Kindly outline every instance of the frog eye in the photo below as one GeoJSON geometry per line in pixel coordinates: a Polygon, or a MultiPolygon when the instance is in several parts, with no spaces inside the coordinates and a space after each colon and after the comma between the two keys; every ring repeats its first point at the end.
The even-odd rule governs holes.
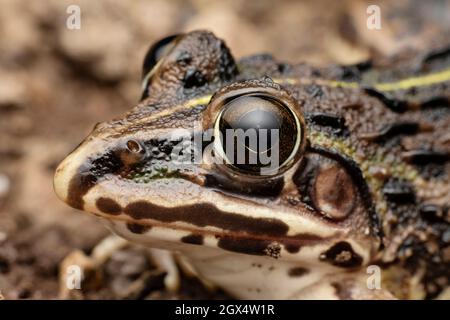
{"type": "Polygon", "coordinates": [[[216,119],[214,126],[215,146],[216,151],[230,168],[241,173],[252,175],[276,175],[286,170],[293,161],[300,148],[303,133],[300,120],[288,105],[276,96],[263,92],[248,93],[230,99],[224,104],[216,119]]]}
{"type": "Polygon", "coordinates": [[[144,93],[142,99],[146,97],[146,93],[147,87],[152,75],[154,68],[158,63],[161,59],[163,57],[173,48],[176,43],[175,39],[176,40],[179,36],[179,34],[175,34],[177,35],[172,35],[164,38],[153,44],[148,50],[144,59],[142,71],[142,76],[143,80],[142,84],[144,93]]]}

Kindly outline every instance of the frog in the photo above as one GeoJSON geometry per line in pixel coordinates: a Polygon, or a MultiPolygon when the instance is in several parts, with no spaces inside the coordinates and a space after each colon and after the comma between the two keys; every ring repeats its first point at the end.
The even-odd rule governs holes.
{"type": "Polygon", "coordinates": [[[269,54],[256,54],[236,60],[223,40],[205,29],[165,37],[151,46],[143,62],[142,98],[121,118],[96,124],[92,132],[56,167],[54,186],[57,196],[70,206],[97,216],[114,233],[130,242],[175,253],[182,257],[199,278],[239,299],[431,299],[448,297],[450,270],[450,46],[433,47],[425,51],[406,51],[391,57],[373,59],[352,65],[313,66],[306,63],[282,63],[269,54]],[[250,145],[247,130],[258,133],[259,143],[250,145]],[[244,151],[240,159],[227,149],[230,145],[244,151]],[[226,135],[231,130],[245,136],[226,135]]]}

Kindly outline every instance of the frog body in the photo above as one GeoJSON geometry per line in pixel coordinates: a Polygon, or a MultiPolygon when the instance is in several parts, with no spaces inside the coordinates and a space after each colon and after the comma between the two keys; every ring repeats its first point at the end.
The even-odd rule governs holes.
{"type": "MultiPolygon", "coordinates": [[[[303,64],[280,63],[268,55],[256,55],[236,61],[223,41],[206,31],[196,31],[166,39],[151,48],[144,63],[143,99],[121,119],[98,124],[93,131],[59,166],[55,175],[55,190],[59,197],[73,207],[99,216],[116,233],[133,242],[179,252],[186,257],[202,277],[238,298],[292,299],[301,298],[328,298],[347,299],[434,298],[446,291],[450,275],[450,220],[449,216],[450,190],[450,50],[445,48],[424,53],[407,53],[392,59],[365,62],[357,65],[317,68],[303,64]],[[268,167],[259,160],[250,164],[233,161],[225,151],[228,141],[218,137],[228,129],[245,129],[253,126],[265,134],[276,127],[279,141],[263,153],[278,156],[268,167]],[[381,285],[374,288],[368,284],[370,266],[381,269],[381,285]]],[[[245,157],[250,158],[252,150],[245,142],[245,157]]]]}

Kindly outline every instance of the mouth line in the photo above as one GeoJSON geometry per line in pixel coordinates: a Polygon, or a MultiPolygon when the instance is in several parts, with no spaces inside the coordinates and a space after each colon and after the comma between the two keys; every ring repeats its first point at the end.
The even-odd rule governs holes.
{"type": "Polygon", "coordinates": [[[149,228],[155,227],[165,229],[169,229],[186,233],[186,235],[199,235],[205,237],[215,238],[219,240],[223,238],[239,240],[249,240],[264,243],[278,243],[285,246],[289,252],[293,253],[292,248],[297,246],[297,251],[302,247],[308,246],[310,247],[328,242],[332,239],[340,239],[342,235],[339,231],[330,236],[324,237],[319,236],[309,233],[300,233],[292,236],[287,235],[278,237],[253,234],[244,232],[228,231],[217,231],[200,228],[186,226],[170,225],[155,221],[150,222],[146,221],[130,219],[125,217],[117,216],[112,216],[101,213],[94,213],[94,215],[103,219],[122,222],[126,224],[131,224],[149,228]]]}

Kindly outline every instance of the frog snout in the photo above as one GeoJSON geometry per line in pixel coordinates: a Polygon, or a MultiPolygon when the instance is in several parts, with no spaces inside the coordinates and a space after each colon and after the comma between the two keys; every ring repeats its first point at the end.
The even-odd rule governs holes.
{"type": "Polygon", "coordinates": [[[60,163],[55,172],[53,183],[55,192],[60,199],[71,206],[78,209],[83,209],[83,205],[80,195],[83,183],[88,184],[88,178],[82,171],[85,158],[81,156],[83,151],[78,148],[70,154],[60,163]]]}
{"type": "Polygon", "coordinates": [[[83,197],[96,182],[101,175],[105,174],[109,167],[108,162],[105,158],[107,154],[105,143],[99,139],[90,139],[88,138],[62,161],[56,169],[53,182],[55,191],[57,195],[60,199],[76,209],[83,209],[84,205],[83,201],[83,197]]]}

